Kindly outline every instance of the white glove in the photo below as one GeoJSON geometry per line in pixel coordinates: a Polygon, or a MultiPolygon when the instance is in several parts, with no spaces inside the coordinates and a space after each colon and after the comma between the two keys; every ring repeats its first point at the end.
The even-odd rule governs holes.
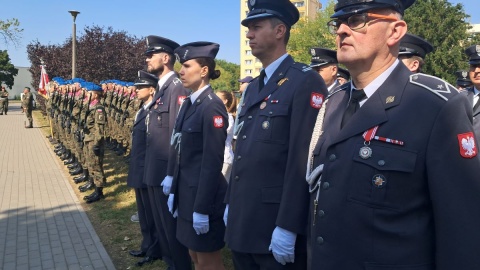
{"type": "Polygon", "coordinates": [[[178,215],[178,209],[175,210],[175,212],[173,212],[174,195],[175,194],[170,194],[168,198],[167,204],[169,211],[173,216],[175,219],[178,215]]]}
{"type": "Polygon", "coordinates": [[[284,265],[287,263],[293,263],[295,255],[294,255],[296,236],[296,234],[277,226],[273,232],[272,237],[271,243],[269,249],[273,254],[274,258],[281,264],[284,265]]]}
{"type": "Polygon", "coordinates": [[[223,219],[225,226],[227,226],[228,214],[229,205],[227,204],[224,212],[223,219]]]}
{"type": "Polygon", "coordinates": [[[162,187],[163,185],[163,193],[168,196],[170,193],[172,185],[173,180],[173,176],[169,176],[167,175],[164,179],[161,184],[162,187]]]}
{"type": "Polygon", "coordinates": [[[193,214],[193,227],[197,234],[198,235],[207,233],[209,230],[209,216],[195,212],[193,214]]]}

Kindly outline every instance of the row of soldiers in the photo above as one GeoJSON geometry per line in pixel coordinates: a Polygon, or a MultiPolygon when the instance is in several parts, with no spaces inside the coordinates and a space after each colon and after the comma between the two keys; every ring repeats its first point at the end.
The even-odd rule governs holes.
{"type": "Polygon", "coordinates": [[[103,159],[105,147],[112,149],[119,155],[124,155],[127,163],[131,136],[131,131],[135,114],[143,103],[136,96],[134,84],[115,80],[102,81],[100,86],[78,78],[66,81],[59,77],[55,77],[50,84],[46,109],[50,119],[51,129],[50,141],[56,144],[54,150],[67,167],[76,184],[87,182],[79,187],[80,192],[96,189],[93,193],[83,198],[88,204],[103,199],[103,187],[105,180],[103,169],[103,159]]]}

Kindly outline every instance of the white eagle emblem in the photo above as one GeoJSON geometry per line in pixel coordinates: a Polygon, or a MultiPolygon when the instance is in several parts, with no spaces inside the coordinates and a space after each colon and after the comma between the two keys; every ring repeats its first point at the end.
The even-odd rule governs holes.
{"type": "Polygon", "coordinates": [[[221,116],[214,116],[214,127],[218,128],[222,128],[224,124],[223,119],[223,117],[221,116]]]}
{"type": "Polygon", "coordinates": [[[311,49],[311,54],[312,56],[316,56],[316,52],[314,48],[311,49]]]}
{"type": "Polygon", "coordinates": [[[468,73],[466,71],[462,71],[462,77],[465,78],[467,77],[468,73]]]}
{"type": "Polygon", "coordinates": [[[311,95],[311,107],[315,108],[316,109],[320,109],[322,105],[324,100],[324,96],[322,94],[313,92],[311,95]]]}
{"type": "Polygon", "coordinates": [[[473,138],[474,137],[465,137],[467,138],[463,138],[461,142],[462,143],[462,147],[466,152],[463,154],[466,156],[471,157],[475,155],[476,155],[476,151],[475,142],[473,138]]]}

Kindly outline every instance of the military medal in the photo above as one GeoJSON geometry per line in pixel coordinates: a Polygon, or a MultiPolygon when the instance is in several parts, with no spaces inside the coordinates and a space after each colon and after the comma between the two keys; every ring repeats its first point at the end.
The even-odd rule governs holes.
{"type": "Polygon", "coordinates": [[[369,159],[372,155],[373,152],[371,148],[366,145],[365,146],[361,148],[359,152],[359,156],[363,159],[369,159]]]}
{"type": "Polygon", "coordinates": [[[266,97],[262,103],[260,104],[260,108],[261,110],[265,109],[266,105],[267,105],[267,101],[268,101],[271,95],[270,93],[270,95],[266,97]]]}
{"type": "Polygon", "coordinates": [[[267,104],[264,100],[260,105],[260,109],[262,110],[265,109],[265,108],[267,104]]]}
{"type": "Polygon", "coordinates": [[[262,128],[266,130],[267,129],[268,129],[270,125],[269,121],[264,121],[262,124],[262,128]]]}

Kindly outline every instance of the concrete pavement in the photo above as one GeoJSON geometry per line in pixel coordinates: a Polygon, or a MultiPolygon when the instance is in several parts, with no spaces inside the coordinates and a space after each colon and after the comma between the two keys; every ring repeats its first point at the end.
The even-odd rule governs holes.
{"type": "Polygon", "coordinates": [[[34,129],[24,129],[25,114],[21,113],[20,104],[11,102],[8,115],[0,115],[0,269],[6,270],[15,269],[116,269],[93,228],[69,183],[70,179],[64,172],[63,167],[51,149],[48,142],[34,120],[34,129]]]}

